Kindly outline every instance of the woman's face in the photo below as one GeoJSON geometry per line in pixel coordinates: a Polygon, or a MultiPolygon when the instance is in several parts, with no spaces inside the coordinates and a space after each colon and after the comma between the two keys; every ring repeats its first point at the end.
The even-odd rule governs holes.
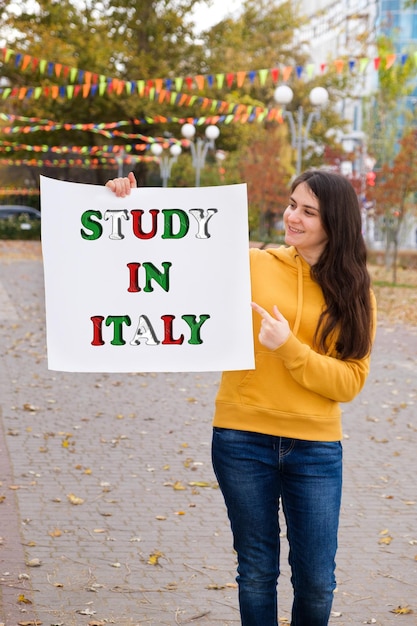
{"type": "Polygon", "coordinates": [[[285,239],[286,244],[294,246],[301,255],[310,265],[314,265],[318,260],[324,250],[328,237],[322,225],[320,213],[319,201],[305,181],[298,185],[292,193],[289,204],[284,213],[285,239]]]}

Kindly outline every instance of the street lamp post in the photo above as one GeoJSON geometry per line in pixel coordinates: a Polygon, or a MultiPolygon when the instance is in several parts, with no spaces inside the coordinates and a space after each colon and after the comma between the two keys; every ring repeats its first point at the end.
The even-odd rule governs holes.
{"type": "Polygon", "coordinates": [[[158,143],[153,143],[151,146],[151,151],[155,156],[159,157],[159,161],[160,173],[163,185],[163,187],[167,187],[169,176],[170,178],[172,166],[177,160],[182,151],[181,147],[177,144],[171,144],[169,151],[171,156],[166,155],[162,155],[163,151],[162,145],[158,143]]]}
{"type": "Polygon", "coordinates": [[[359,180],[359,189],[357,189],[357,193],[362,215],[364,235],[368,245],[371,247],[374,242],[374,222],[373,215],[374,201],[367,201],[367,177],[372,171],[376,160],[367,154],[366,137],[365,132],[356,130],[349,133],[340,135],[339,140],[345,152],[354,154],[354,163],[341,161],[341,173],[347,175],[352,181],[359,180]],[[348,163],[350,167],[350,171],[346,166],[348,163]],[[342,168],[346,168],[344,172],[342,168]]]}
{"type": "MultiPolygon", "coordinates": [[[[320,118],[320,111],[319,107],[323,106],[328,100],[329,95],[326,89],[322,87],[316,87],[311,90],[309,96],[311,104],[317,108],[308,114],[306,125],[304,126],[304,110],[302,106],[299,106],[297,112],[297,120],[295,121],[293,113],[284,109],[284,115],[289,121],[292,143],[292,147],[297,151],[296,171],[296,175],[301,174],[303,149],[307,147],[308,138],[312,123],[320,118]]],[[[281,85],[274,91],[274,98],[276,102],[284,107],[292,101],[293,97],[293,91],[288,85],[281,85]]]]}
{"type": "Polygon", "coordinates": [[[339,140],[345,153],[353,153],[354,157],[354,163],[350,162],[350,171],[347,170],[348,167],[346,162],[342,161],[341,168],[346,168],[349,177],[359,180],[359,186],[358,195],[360,200],[362,201],[365,191],[366,184],[365,177],[365,162],[366,154],[365,133],[361,131],[352,131],[351,133],[339,135],[339,140]]]}
{"type": "Polygon", "coordinates": [[[116,160],[118,167],[118,177],[123,177],[124,169],[124,168],[125,149],[121,147],[121,149],[117,156],[116,155],[116,160]]]}
{"type": "Polygon", "coordinates": [[[182,134],[189,142],[192,158],[192,163],[195,170],[195,186],[200,187],[200,176],[201,170],[204,166],[208,150],[215,148],[215,140],[219,137],[220,131],[218,127],[214,125],[207,126],[205,133],[205,139],[198,138],[193,141],[196,130],[194,124],[187,123],[182,126],[181,131],[182,134]]]}

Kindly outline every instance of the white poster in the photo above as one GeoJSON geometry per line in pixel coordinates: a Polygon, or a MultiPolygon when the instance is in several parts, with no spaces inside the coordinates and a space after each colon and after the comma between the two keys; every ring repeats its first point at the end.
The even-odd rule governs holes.
{"type": "Polygon", "coordinates": [[[50,370],[80,372],[128,372],[215,371],[254,368],[249,260],[247,193],[245,184],[202,188],[136,188],[125,198],[117,198],[107,187],[67,182],[41,177],[42,242],[45,283],[48,365],[50,370]]]}

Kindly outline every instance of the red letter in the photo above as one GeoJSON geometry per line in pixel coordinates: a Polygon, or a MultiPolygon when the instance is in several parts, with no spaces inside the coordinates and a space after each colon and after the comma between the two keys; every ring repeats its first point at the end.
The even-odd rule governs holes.
{"type": "Polygon", "coordinates": [[[140,263],[128,263],[127,266],[130,270],[129,274],[130,278],[130,284],[128,288],[128,292],[133,292],[131,293],[139,292],[142,290],[139,286],[138,281],[138,270],[141,265],[140,263]]]}
{"type": "Polygon", "coordinates": [[[132,217],[133,223],[133,231],[135,236],[140,239],[149,239],[153,238],[156,234],[157,230],[157,217],[160,210],[154,209],[149,211],[152,217],[152,229],[150,233],[144,233],[142,229],[142,218],[144,211],[142,210],[131,210],[132,217]]]}
{"type": "Polygon", "coordinates": [[[160,317],[164,323],[164,339],[161,343],[165,345],[172,345],[177,344],[181,345],[184,340],[184,335],[181,335],[179,339],[173,339],[172,330],[172,323],[176,316],[170,315],[164,315],[160,317]]]}
{"type": "Polygon", "coordinates": [[[104,316],[94,316],[90,318],[93,323],[93,341],[90,343],[94,346],[99,346],[105,343],[102,338],[102,323],[104,320],[104,316]]]}

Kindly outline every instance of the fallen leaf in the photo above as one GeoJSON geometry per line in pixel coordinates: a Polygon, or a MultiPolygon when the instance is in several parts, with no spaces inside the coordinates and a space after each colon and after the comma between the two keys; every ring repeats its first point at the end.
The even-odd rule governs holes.
{"type": "Polygon", "coordinates": [[[80,505],[84,503],[84,499],[81,498],[74,495],[74,494],[71,493],[67,495],[68,500],[74,505],[80,505]]]}
{"type": "Polygon", "coordinates": [[[83,615],[92,616],[96,614],[96,611],[95,611],[91,609],[84,609],[82,610],[77,610],[76,613],[83,615]]]}
{"type": "Polygon", "coordinates": [[[25,403],[23,406],[23,408],[25,411],[36,412],[38,409],[39,408],[32,405],[29,403],[25,403]]]}
{"type": "Polygon", "coordinates": [[[186,488],[180,481],[176,481],[173,486],[174,490],[185,490],[186,488]]]}
{"type": "Polygon", "coordinates": [[[409,614],[413,613],[412,609],[407,606],[403,607],[399,606],[397,608],[390,611],[391,612],[397,614],[409,614]]]}
{"type": "Polygon", "coordinates": [[[162,552],[158,551],[154,551],[149,557],[147,563],[154,566],[159,564],[159,559],[164,556],[162,552]]]}
{"type": "Polygon", "coordinates": [[[178,587],[177,583],[175,582],[169,582],[165,587],[165,589],[172,591],[176,590],[178,587]]]}
{"type": "Polygon", "coordinates": [[[191,486],[204,488],[209,487],[207,488],[212,487],[212,484],[208,482],[202,481],[193,481],[188,483],[191,486]]]}
{"type": "Polygon", "coordinates": [[[41,560],[38,558],[33,558],[26,562],[26,565],[30,567],[37,567],[41,566],[41,560]]]}
{"type": "Polygon", "coordinates": [[[28,604],[32,604],[32,601],[24,596],[24,594],[20,594],[18,597],[18,598],[17,602],[20,603],[28,604]]]}
{"type": "Polygon", "coordinates": [[[60,529],[56,528],[48,533],[51,537],[58,537],[62,536],[62,531],[60,529]]]}
{"type": "Polygon", "coordinates": [[[42,624],[42,622],[38,620],[30,620],[26,621],[22,621],[18,622],[18,626],[41,626],[42,624]]]}
{"type": "Polygon", "coordinates": [[[390,536],[386,536],[379,539],[378,543],[382,545],[388,545],[392,542],[393,538],[390,536]]]}

